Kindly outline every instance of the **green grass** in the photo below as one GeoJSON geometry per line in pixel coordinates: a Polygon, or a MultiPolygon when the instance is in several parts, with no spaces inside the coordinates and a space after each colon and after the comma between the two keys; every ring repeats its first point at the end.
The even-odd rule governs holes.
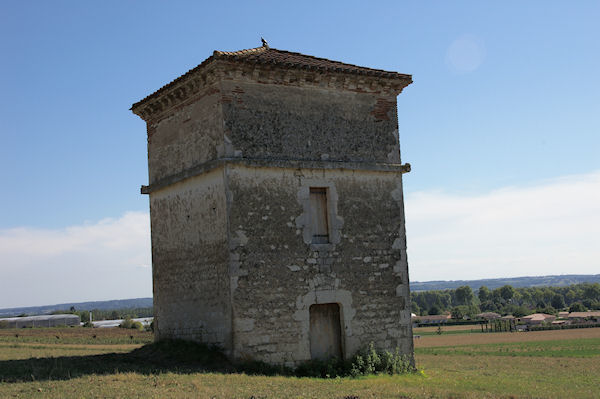
{"type": "Polygon", "coordinates": [[[561,357],[580,358],[595,357],[600,356],[600,338],[586,338],[588,339],[566,340],[558,340],[535,342],[526,342],[494,344],[467,345],[447,347],[416,348],[415,354],[442,355],[494,356],[511,356],[540,357],[561,357]]]}
{"type": "MultiPolygon", "coordinates": [[[[130,338],[121,331],[104,332],[105,343],[113,339],[120,344],[100,344],[91,336],[95,330],[71,330],[71,336],[56,339],[53,332],[38,331],[36,340],[14,342],[0,336],[0,397],[29,398],[176,398],[187,397],[231,399],[317,398],[321,399],[368,398],[388,399],[477,398],[597,398],[600,372],[600,339],[596,331],[588,331],[590,338],[573,339],[572,334],[566,332],[563,340],[418,348],[416,352],[417,366],[425,372],[398,376],[381,375],[357,378],[318,379],[271,375],[252,375],[238,371],[217,351],[184,343],[166,343],[139,345],[123,345],[130,338]],[[75,343],[67,343],[62,340],[74,339],[75,343]]],[[[525,333],[510,338],[527,337],[525,333]]]]}

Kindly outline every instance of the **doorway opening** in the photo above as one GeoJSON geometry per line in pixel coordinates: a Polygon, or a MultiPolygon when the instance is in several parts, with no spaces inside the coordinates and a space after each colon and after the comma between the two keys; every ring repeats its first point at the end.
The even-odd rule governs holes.
{"type": "Polygon", "coordinates": [[[317,304],[311,305],[309,309],[310,319],[310,333],[309,331],[311,359],[326,360],[333,357],[342,359],[342,344],[340,310],[339,304],[335,303],[328,303],[326,304],[317,304]]]}

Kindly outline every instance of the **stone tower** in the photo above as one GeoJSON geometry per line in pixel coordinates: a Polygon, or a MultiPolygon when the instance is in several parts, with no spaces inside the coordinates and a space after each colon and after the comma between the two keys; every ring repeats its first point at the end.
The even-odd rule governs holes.
{"type": "Polygon", "coordinates": [[[253,359],[290,366],[312,358],[351,357],[361,346],[371,342],[383,349],[399,348],[402,353],[413,355],[402,187],[402,175],[410,169],[400,161],[396,97],[412,81],[410,75],[367,68],[276,49],[265,46],[234,52],[216,51],[201,64],[132,106],[132,111],[147,122],[149,185],[141,188],[150,200],[156,339],[178,338],[220,345],[233,359],[253,359]]]}

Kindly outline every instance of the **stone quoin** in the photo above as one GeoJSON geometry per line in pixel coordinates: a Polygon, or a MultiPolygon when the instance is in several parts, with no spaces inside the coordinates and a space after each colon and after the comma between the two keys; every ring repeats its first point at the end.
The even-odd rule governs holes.
{"type": "Polygon", "coordinates": [[[149,195],[151,221],[155,339],[183,339],[219,345],[232,360],[251,359],[292,366],[313,358],[350,357],[362,346],[372,342],[380,349],[399,350],[413,358],[402,177],[411,165],[401,164],[399,143],[396,96],[413,81],[410,75],[372,69],[271,48],[265,42],[262,47],[232,52],[217,51],[198,66],[132,106],[131,110],[147,123],[149,183],[141,192],[149,195]]]}

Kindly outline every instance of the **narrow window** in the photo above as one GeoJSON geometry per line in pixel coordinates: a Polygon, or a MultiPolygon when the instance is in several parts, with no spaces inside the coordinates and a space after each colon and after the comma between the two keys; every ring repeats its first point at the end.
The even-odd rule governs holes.
{"type": "Polygon", "coordinates": [[[312,239],[312,243],[320,244],[325,243],[329,243],[328,216],[327,207],[327,188],[310,188],[310,198],[311,220],[312,231],[313,235],[312,239]]]}

